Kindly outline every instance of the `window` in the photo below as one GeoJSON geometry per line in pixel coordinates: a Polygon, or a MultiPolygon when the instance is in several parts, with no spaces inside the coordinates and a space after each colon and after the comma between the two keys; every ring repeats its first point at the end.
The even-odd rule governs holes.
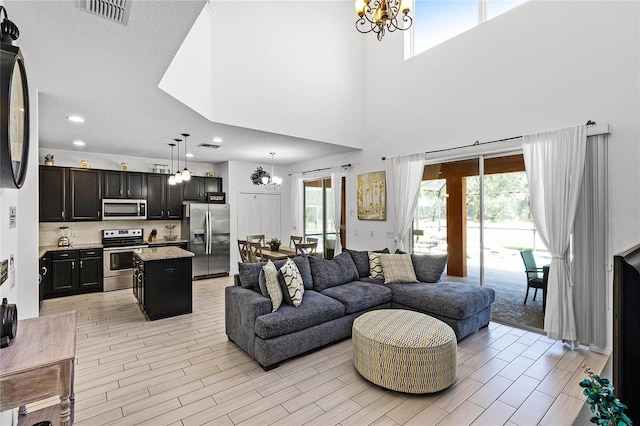
{"type": "Polygon", "coordinates": [[[413,51],[410,56],[416,55],[429,49],[515,7],[525,2],[527,0],[414,0],[413,51]]]}

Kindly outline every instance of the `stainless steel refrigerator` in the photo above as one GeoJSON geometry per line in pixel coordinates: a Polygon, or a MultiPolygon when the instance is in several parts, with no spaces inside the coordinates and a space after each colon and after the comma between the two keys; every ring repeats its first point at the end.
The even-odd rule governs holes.
{"type": "Polygon", "coordinates": [[[192,262],[193,278],[201,278],[228,275],[230,264],[230,209],[228,204],[185,203],[181,230],[182,238],[188,240],[188,250],[196,254],[192,262]]]}

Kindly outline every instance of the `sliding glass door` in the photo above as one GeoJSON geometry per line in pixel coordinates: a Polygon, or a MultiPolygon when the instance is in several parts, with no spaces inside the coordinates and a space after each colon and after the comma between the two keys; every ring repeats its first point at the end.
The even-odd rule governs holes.
{"type": "MultiPolygon", "coordinates": [[[[317,253],[323,257],[329,259],[333,258],[335,246],[335,235],[336,231],[333,219],[333,207],[332,184],[331,178],[321,178],[313,180],[304,181],[304,238],[305,242],[316,239],[318,242],[317,253]]],[[[341,240],[344,247],[345,244],[345,236],[343,231],[344,219],[344,215],[340,218],[341,228],[341,240]]],[[[342,210],[344,213],[344,178],[342,178],[342,210]]]]}
{"type": "Polygon", "coordinates": [[[448,253],[447,280],[458,281],[490,287],[496,291],[497,299],[494,309],[494,317],[510,322],[537,328],[543,328],[542,295],[540,291],[533,301],[533,290],[524,304],[527,287],[527,278],[521,252],[531,250],[538,266],[547,265],[550,259],[535,230],[529,209],[529,193],[522,154],[495,157],[479,157],[466,160],[426,165],[414,223],[413,240],[413,251],[425,253],[448,253]]]}

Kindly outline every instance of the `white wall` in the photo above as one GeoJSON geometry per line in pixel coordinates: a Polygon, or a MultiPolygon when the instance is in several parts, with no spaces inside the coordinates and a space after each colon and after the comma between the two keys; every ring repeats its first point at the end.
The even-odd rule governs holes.
{"type": "MultiPolygon", "coordinates": [[[[0,287],[0,299],[6,297],[9,303],[16,304],[19,320],[35,317],[39,316],[38,249],[38,169],[37,165],[38,137],[38,114],[37,89],[34,81],[30,81],[29,101],[30,105],[30,145],[26,179],[21,189],[0,188],[0,260],[9,259],[13,254],[14,260],[14,272],[10,271],[8,279],[0,287]],[[15,228],[9,228],[9,208],[15,206],[17,217],[15,228]],[[10,287],[13,279],[16,286],[10,287]]],[[[5,425],[17,424],[17,410],[0,411],[0,424],[5,425]]],[[[28,63],[28,56],[25,54],[25,62],[28,63]]]]}
{"type": "Polygon", "coordinates": [[[212,64],[213,56],[206,53],[211,52],[212,34],[212,16],[210,7],[204,7],[170,64],[160,82],[158,87],[205,117],[212,120],[212,64]]]}
{"type": "Polygon", "coordinates": [[[362,147],[362,86],[363,36],[354,30],[355,14],[352,2],[310,1],[216,1],[211,3],[213,8],[212,83],[213,120],[217,122],[354,147],[362,147]]]}

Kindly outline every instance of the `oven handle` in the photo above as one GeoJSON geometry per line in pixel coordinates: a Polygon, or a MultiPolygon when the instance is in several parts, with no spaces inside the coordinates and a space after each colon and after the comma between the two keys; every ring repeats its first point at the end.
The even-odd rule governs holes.
{"type": "Polygon", "coordinates": [[[130,251],[134,249],[148,248],[150,246],[146,245],[136,245],[134,246],[117,247],[105,248],[102,250],[105,252],[123,252],[130,251]]]}

